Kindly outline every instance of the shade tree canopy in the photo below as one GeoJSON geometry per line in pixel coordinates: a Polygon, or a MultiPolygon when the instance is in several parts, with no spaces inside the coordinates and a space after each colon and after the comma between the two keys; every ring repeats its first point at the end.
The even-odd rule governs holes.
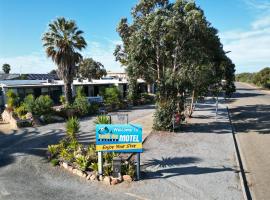
{"type": "Polygon", "coordinates": [[[99,79],[106,75],[107,74],[106,70],[103,65],[99,62],[98,62],[91,58],[85,58],[80,62],[78,70],[78,76],[83,78],[91,80],[92,79],[99,79]]]}
{"type": "Polygon", "coordinates": [[[118,45],[115,50],[114,54],[117,60],[126,67],[129,77],[140,77],[150,83],[155,83],[157,87],[157,108],[155,116],[155,125],[156,129],[166,130],[172,128],[172,116],[176,110],[182,112],[183,105],[178,105],[185,103],[182,101],[185,91],[192,90],[198,94],[212,86],[218,87],[224,77],[227,78],[235,72],[230,68],[222,65],[229,60],[224,51],[216,30],[206,19],[203,11],[194,2],[183,0],[176,0],[173,4],[166,0],[141,0],[132,10],[132,22],[129,24],[127,18],[122,18],[118,26],[117,30],[123,42],[123,45],[118,45]]]}
{"type": "Polygon", "coordinates": [[[5,74],[9,74],[10,70],[11,70],[11,66],[9,64],[5,63],[4,65],[3,63],[2,69],[5,74]]]}

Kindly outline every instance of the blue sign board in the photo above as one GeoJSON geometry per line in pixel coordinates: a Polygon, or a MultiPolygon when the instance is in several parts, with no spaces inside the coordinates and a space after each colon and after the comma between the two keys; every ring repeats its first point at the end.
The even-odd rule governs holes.
{"type": "Polygon", "coordinates": [[[96,127],[96,150],[102,152],[142,152],[142,129],[141,125],[135,124],[97,124],[96,127]]]}

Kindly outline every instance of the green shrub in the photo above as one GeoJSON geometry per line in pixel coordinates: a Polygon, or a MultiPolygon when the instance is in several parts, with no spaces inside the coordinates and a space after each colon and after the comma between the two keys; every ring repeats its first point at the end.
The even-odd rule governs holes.
{"type": "Polygon", "coordinates": [[[96,162],[97,160],[97,155],[96,148],[94,144],[92,144],[88,146],[86,154],[88,158],[91,162],[96,162]]]}
{"type": "Polygon", "coordinates": [[[66,124],[66,129],[67,135],[70,136],[68,137],[72,139],[76,138],[76,133],[78,133],[80,128],[80,124],[78,118],[76,117],[72,117],[70,118],[69,118],[66,124]]]}
{"type": "Polygon", "coordinates": [[[42,95],[38,97],[35,101],[35,114],[40,115],[38,116],[43,115],[45,115],[49,113],[51,113],[52,105],[53,107],[53,102],[51,98],[49,97],[51,96],[46,95],[42,95]]]}
{"type": "Polygon", "coordinates": [[[89,166],[89,162],[87,158],[86,157],[81,155],[81,156],[76,157],[75,162],[76,166],[77,165],[80,170],[85,171],[86,171],[86,170],[89,166]]]}
{"type": "Polygon", "coordinates": [[[104,167],[104,175],[107,176],[111,176],[112,174],[112,165],[107,165],[105,166],[104,167]]]}
{"type": "Polygon", "coordinates": [[[61,149],[61,151],[59,155],[61,159],[68,162],[72,162],[74,160],[74,156],[73,152],[70,152],[66,149],[61,149]]]}
{"type": "Polygon", "coordinates": [[[25,105],[23,104],[22,103],[19,107],[15,108],[15,112],[20,119],[26,119],[27,110],[25,105]]]}
{"type": "Polygon", "coordinates": [[[96,162],[92,162],[90,166],[91,169],[96,172],[98,171],[98,163],[96,162]]]}
{"type": "Polygon", "coordinates": [[[67,104],[66,103],[66,99],[64,95],[61,95],[59,99],[60,103],[63,105],[67,104]]]}
{"type": "Polygon", "coordinates": [[[125,162],[121,164],[121,173],[124,175],[130,175],[133,179],[135,175],[135,166],[134,162],[125,162]]]}
{"type": "Polygon", "coordinates": [[[87,97],[79,96],[77,97],[76,97],[73,104],[73,108],[77,110],[75,111],[77,111],[79,115],[84,116],[82,115],[86,115],[88,114],[90,105],[89,104],[87,99],[85,98],[87,97]]]}
{"type": "Polygon", "coordinates": [[[59,164],[59,160],[57,159],[53,159],[49,162],[54,166],[60,165],[59,164]]]}
{"type": "Polygon", "coordinates": [[[30,94],[26,96],[24,100],[24,105],[27,111],[33,113],[34,113],[35,107],[35,99],[33,95],[31,94],[30,94]]]}
{"type": "Polygon", "coordinates": [[[60,150],[59,145],[49,145],[48,148],[48,153],[50,154],[50,158],[53,158],[57,156],[58,153],[59,155],[59,148],[60,150]]]}
{"type": "Polygon", "coordinates": [[[75,151],[79,148],[80,144],[79,144],[77,139],[76,138],[72,138],[68,144],[66,148],[70,151],[75,151]]]}
{"type": "Polygon", "coordinates": [[[112,163],[114,157],[116,157],[120,154],[113,152],[108,152],[103,154],[103,158],[105,161],[105,163],[112,163]]]}
{"type": "Polygon", "coordinates": [[[8,90],[6,94],[7,98],[7,104],[9,108],[14,108],[18,105],[19,101],[19,98],[17,94],[12,90],[8,90]]]}
{"type": "Polygon", "coordinates": [[[53,102],[51,98],[47,95],[42,95],[35,99],[33,95],[31,94],[26,97],[25,96],[24,103],[25,107],[27,111],[33,113],[31,114],[39,116],[43,115],[47,115],[51,113],[52,111],[53,102]]]}
{"type": "Polygon", "coordinates": [[[98,113],[99,107],[100,106],[96,103],[91,103],[89,106],[89,112],[90,114],[94,114],[98,113]]]}
{"type": "Polygon", "coordinates": [[[88,114],[89,110],[89,106],[90,106],[83,91],[83,89],[80,85],[80,87],[78,87],[76,93],[76,97],[72,106],[77,112],[80,116],[82,116],[88,114]]]}
{"type": "Polygon", "coordinates": [[[141,100],[145,103],[154,103],[155,101],[155,96],[153,95],[151,95],[147,93],[142,93],[141,96],[141,100]]]}
{"type": "Polygon", "coordinates": [[[172,123],[173,115],[177,110],[176,104],[172,101],[167,101],[169,102],[163,102],[158,104],[157,107],[157,108],[154,114],[154,129],[157,130],[172,130],[172,123]]]}
{"type": "Polygon", "coordinates": [[[110,124],[110,117],[105,115],[101,115],[99,116],[98,116],[94,122],[96,124],[110,124]]]}
{"type": "Polygon", "coordinates": [[[110,105],[115,106],[119,104],[120,103],[120,99],[121,97],[119,89],[116,87],[112,87],[108,88],[105,88],[104,95],[103,93],[104,100],[106,105],[110,105]]]}

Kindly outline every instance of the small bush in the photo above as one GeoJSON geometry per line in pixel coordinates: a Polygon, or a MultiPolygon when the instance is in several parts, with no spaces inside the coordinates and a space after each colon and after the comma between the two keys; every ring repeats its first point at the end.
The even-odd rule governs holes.
{"type": "Polygon", "coordinates": [[[108,166],[104,166],[104,175],[107,176],[111,176],[112,172],[112,166],[110,165],[106,165],[108,166]]]}
{"type": "Polygon", "coordinates": [[[104,96],[104,100],[106,105],[116,106],[120,103],[120,99],[121,97],[119,89],[116,87],[112,87],[110,88],[106,88],[103,95],[104,96]]]}
{"type": "Polygon", "coordinates": [[[61,95],[59,99],[60,103],[63,105],[67,104],[66,103],[66,100],[64,95],[61,95]]]}
{"type": "Polygon", "coordinates": [[[124,175],[130,175],[133,179],[135,175],[135,166],[134,162],[127,162],[127,161],[121,164],[121,173],[124,175]]]}
{"type": "Polygon", "coordinates": [[[43,115],[47,115],[51,113],[52,111],[53,102],[51,98],[47,95],[42,95],[35,99],[33,95],[29,94],[24,100],[24,104],[27,111],[33,113],[31,114],[39,116],[43,115]]]}
{"type": "Polygon", "coordinates": [[[83,171],[87,171],[86,170],[89,166],[89,162],[87,158],[86,157],[81,155],[82,156],[78,156],[75,160],[75,162],[79,169],[83,171]]]}
{"type": "Polygon", "coordinates": [[[27,95],[24,100],[24,105],[27,111],[33,113],[34,113],[35,107],[35,99],[33,95],[31,94],[29,95],[27,95]]]}
{"type": "Polygon", "coordinates": [[[141,99],[144,103],[149,104],[150,103],[154,103],[155,101],[155,96],[153,95],[151,95],[147,93],[142,93],[141,95],[141,99]]]}
{"type": "Polygon", "coordinates": [[[27,110],[24,104],[21,104],[19,107],[15,108],[15,112],[20,119],[26,119],[27,110]]]}
{"type": "Polygon", "coordinates": [[[97,157],[96,148],[94,144],[90,145],[89,145],[87,149],[87,153],[86,154],[88,158],[91,162],[96,162],[97,161],[97,157]]]}
{"type": "Polygon", "coordinates": [[[94,114],[98,113],[99,107],[100,106],[96,103],[91,103],[89,107],[89,112],[90,114],[94,114]]]}
{"type": "Polygon", "coordinates": [[[73,108],[76,109],[77,113],[82,116],[86,115],[88,114],[90,105],[89,104],[86,98],[87,97],[79,96],[77,97],[76,97],[74,102],[73,104],[73,108]]]}
{"type": "Polygon", "coordinates": [[[99,115],[101,116],[98,116],[94,122],[96,124],[110,124],[110,120],[109,116],[103,115],[99,115]]]}
{"type": "Polygon", "coordinates": [[[92,162],[94,163],[91,163],[90,167],[93,171],[97,172],[98,170],[98,163],[96,162],[92,162]]]}
{"type": "Polygon", "coordinates": [[[59,160],[57,159],[53,159],[49,162],[54,166],[60,165],[59,164],[59,160]]]}
{"type": "Polygon", "coordinates": [[[172,123],[173,115],[177,110],[176,104],[172,101],[167,101],[169,102],[163,102],[158,104],[154,116],[154,129],[157,130],[172,130],[172,123]]]}
{"type": "Polygon", "coordinates": [[[38,97],[35,101],[34,113],[32,113],[40,116],[41,115],[45,115],[51,113],[52,109],[53,103],[52,99],[47,95],[42,95],[38,97]]]}
{"type": "Polygon", "coordinates": [[[66,124],[66,129],[67,135],[70,136],[68,137],[72,139],[76,138],[76,133],[78,133],[80,128],[80,124],[78,118],[76,117],[72,117],[70,118],[69,118],[66,124]]]}
{"type": "Polygon", "coordinates": [[[71,162],[75,159],[74,158],[73,152],[70,152],[66,149],[62,149],[59,155],[60,157],[63,161],[71,162]]]}
{"type": "Polygon", "coordinates": [[[56,157],[59,152],[59,145],[49,145],[48,148],[48,153],[50,154],[50,158],[52,158],[56,157]]]}
{"type": "Polygon", "coordinates": [[[19,98],[17,94],[12,90],[8,90],[6,94],[7,98],[7,104],[9,108],[14,108],[18,105],[19,101],[19,98]]]}

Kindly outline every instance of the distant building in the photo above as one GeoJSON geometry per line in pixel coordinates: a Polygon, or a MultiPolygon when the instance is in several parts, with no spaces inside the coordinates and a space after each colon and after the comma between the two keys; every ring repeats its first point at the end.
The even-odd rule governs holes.
{"type": "Polygon", "coordinates": [[[106,78],[107,77],[117,78],[120,79],[118,78],[123,79],[128,79],[128,77],[126,73],[124,72],[114,72],[108,71],[107,74],[106,78]]]}
{"type": "MultiPolygon", "coordinates": [[[[45,79],[41,80],[34,79],[30,80],[0,80],[0,106],[4,106],[6,102],[6,92],[10,89],[14,91],[19,96],[22,101],[27,95],[32,94],[36,97],[43,95],[48,95],[51,97],[55,104],[59,103],[60,96],[64,94],[64,84],[62,80],[49,79],[50,77],[45,76],[41,76],[35,75],[35,76],[29,76],[33,78],[36,77],[43,78],[47,77],[48,79],[46,81],[45,79]]],[[[79,80],[81,79],[74,80],[72,86],[73,96],[75,96],[77,87],[82,86],[85,93],[87,97],[93,97],[101,95],[101,91],[105,88],[115,86],[120,90],[122,96],[125,97],[127,96],[128,83],[127,79],[121,78],[111,78],[113,79],[88,80],[79,80]]],[[[139,79],[138,81],[139,85],[139,92],[147,92],[147,85],[143,80],[139,79]]]]}
{"type": "Polygon", "coordinates": [[[3,80],[11,80],[18,79],[20,76],[20,74],[10,74],[0,73],[0,81],[3,80]]]}

